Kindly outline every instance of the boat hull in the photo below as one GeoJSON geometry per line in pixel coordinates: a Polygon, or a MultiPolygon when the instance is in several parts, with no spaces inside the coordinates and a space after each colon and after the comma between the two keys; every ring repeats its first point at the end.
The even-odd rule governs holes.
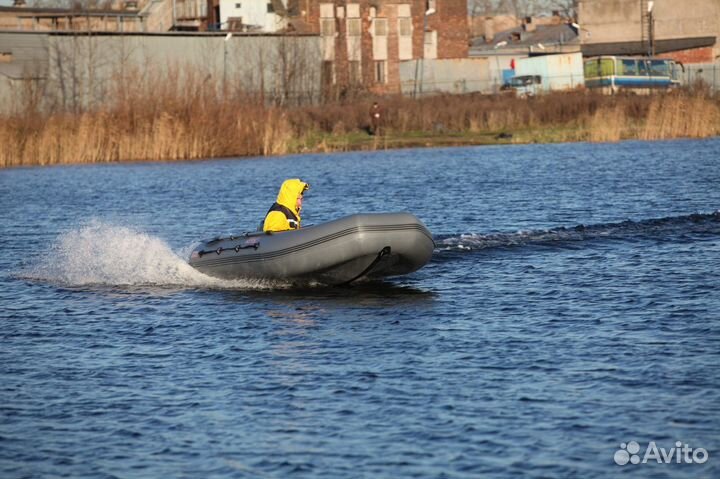
{"type": "Polygon", "coordinates": [[[291,280],[315,280],[330,284],[347,283],[365,278],[369,279],[408,274],[424,266],[431,258],[434,246],[431,233],[414,215],[407,213],[380,213],[376,214],[356,214],[325,223],[296,230],[278,233],[248,233],[237,237],[219,238],[204,242],[192,252],[189,264],[204,274],[225,279],[255,278],[291,280]]]}

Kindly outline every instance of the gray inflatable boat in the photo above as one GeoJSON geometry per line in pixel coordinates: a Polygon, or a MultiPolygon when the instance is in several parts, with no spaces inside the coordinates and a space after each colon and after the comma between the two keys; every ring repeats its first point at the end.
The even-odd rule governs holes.
{"type": "Polygon", "coordinates": [[[225,279],[254,278],[292,280],[313,280],[328,284],[345,284],[364,278],[372,279],[405,274],[418,270],[430,260],[434,247],[431,233],[414,215],[407,213],[382,213],[378,214],[357,214],[297,230],[275,233],[254,232],[226,238],[218,238],[203,242],[191,253],[189,264],[204,274],[225,279]]]}

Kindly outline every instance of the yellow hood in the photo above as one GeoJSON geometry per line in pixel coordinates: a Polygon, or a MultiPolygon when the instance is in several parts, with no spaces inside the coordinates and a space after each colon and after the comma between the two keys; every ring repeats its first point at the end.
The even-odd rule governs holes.
{"type": "Polygon", "coordinates": [[[309,188],[309,185],[299,179],[288,179],[282,183],[276,202],[281,205],[284,206],[292,211],[299,217],[299,212],[296,208],[297,199],[305,190],[309,188]]]}

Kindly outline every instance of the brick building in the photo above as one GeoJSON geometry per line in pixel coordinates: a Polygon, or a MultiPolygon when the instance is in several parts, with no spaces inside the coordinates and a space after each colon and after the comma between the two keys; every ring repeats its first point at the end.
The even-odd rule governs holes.
{"type": "Polygon", "coordinates": [[[325,86],[341,95],[355,88],[362,89],[369,88],[378,93],[393,93],[401,91],[401,80],[400,67],[402,62],[416,62],[420,67],[425,59],[448,59],[467,58],[469,41],[466,0],[358,0],[353,2],[344,0],[290,0],[288,7],[291,29],[320,35],[323,48],[323,82],[325,86]]]}

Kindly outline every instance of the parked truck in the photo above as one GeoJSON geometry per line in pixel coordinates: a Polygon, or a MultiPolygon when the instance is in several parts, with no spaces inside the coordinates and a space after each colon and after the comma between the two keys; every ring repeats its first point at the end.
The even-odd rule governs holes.
{"type": "Polygon", "coordinates": [[[578,53],[554,54],[524,58],[515,61],[515,74],[506,87],[512,89],[519,96],[532,96],[545,92],[571,89],[584,85],[583,59],[582,54],[578,53]]]}

